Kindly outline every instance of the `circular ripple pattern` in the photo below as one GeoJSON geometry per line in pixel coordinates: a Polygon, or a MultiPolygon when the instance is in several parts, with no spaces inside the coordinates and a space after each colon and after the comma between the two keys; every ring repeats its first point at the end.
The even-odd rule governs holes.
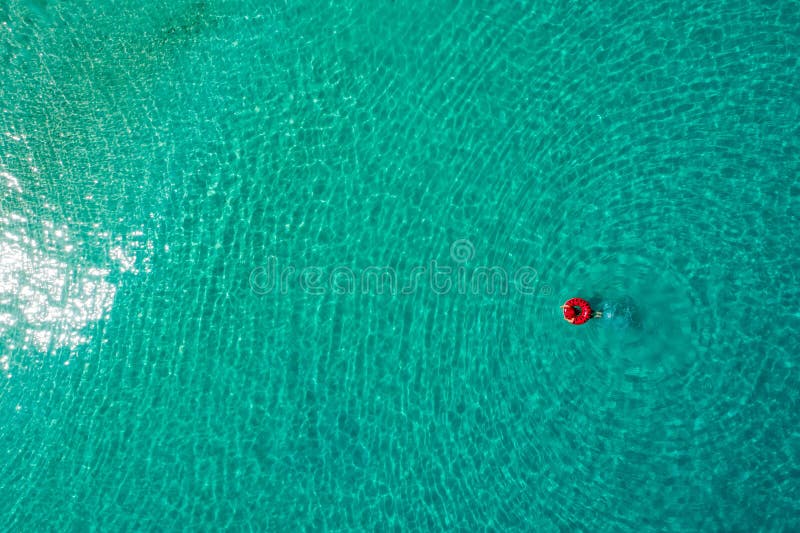
{"type": "Polygon", "coordinates": [[[1,417],[4,530],[130,529],[655,531],[800,529],[796,512],[800,450],[798,404],[796,282],[800,101],[795,76],[800,47],[800,12],[792,1],[752,7],[721,1],[696,7],[666,2],[502,2],[485,6],[303,1],[267,8],[256,2],[152,0],[132,6],[116,0],[100,3],[19,2],[0,10],[0,55],[8,69],[0,80],[0,239],[1,417]],[[580,295],[608,314],[576,328],[562,320],[559,304],[580,295]],[[36,319],[49,340],[67,331],[69,343],[24,341],[36,319]],[[114,289],[99,304],[86,287],[114,289]]]}

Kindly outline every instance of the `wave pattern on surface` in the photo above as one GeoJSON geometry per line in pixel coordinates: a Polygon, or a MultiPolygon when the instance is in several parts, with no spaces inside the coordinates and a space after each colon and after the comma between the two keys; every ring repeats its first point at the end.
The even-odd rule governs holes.
{"type": "Polygon", "coordinates": [[[0,11],[0,56],[10,68],[1,81],[0,226],[0,325],[7,372],[22,358],[28,308],[56,308],[42,335],[82,335],[65,358],[32,356],[5,384],[0,401],[0,447],[14,451],[2,468],[5,527],[12,529],[300,529],[616,531],[796,529],[798,427],[797,313],[773,320],[774,309],[792,309],[798,297],[796,278],[800,102],[794,77],[800,45],[800,14],[790,1],[757,8],[722,1],[694,8],[673,3],[505,2],[492,6],[295,2],[288,5],[157,0],[133,7],[124,2],[15,4],[0,11]],[[409,293],[309,291],[299,272],[385,268],[405,277],[434,260],[457,275],[484,266],[535,271],[532,294],[515,282],[506,293],[433,290],[428,280],[409,293]],[[576,329],[562,321],[558,305],[575,294],[601,302],[631,300],[641,309],[641,327],[614,329],[597,320],[576,329]],[[251,273],[273,260],[286,274],[286,290],[255,294],[251,273]],[[74,325],[60,310],[99,297],[74,325]]]}

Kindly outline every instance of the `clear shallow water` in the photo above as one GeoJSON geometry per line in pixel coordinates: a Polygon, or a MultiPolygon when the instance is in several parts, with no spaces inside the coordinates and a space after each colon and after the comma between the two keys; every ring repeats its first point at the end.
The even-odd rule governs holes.
{"type": "Polygon", "coordinates": [[[600,8],[563,2],[444,6],[301,3],[289,7],[240,2],[63,3],[38,1],[0,6],[0,136],[0,346],[5,377],[0,400],[4,527],[10,529],[349,529],[632,530],[793,530],[798,528],[798,396],[796,282],[800,96],[796,85],[800,13],[793,2],[751,7],[721,1],[696,8],[678,3],[616,3],[600,8]],[[599,301],[634,300],[641,308],[640,328],[614,328],[599,320],[575,329],[560,319],[558,305],[573,294],[599,301]],[[365,270],[386,266],[398,277],[398,291],[359,290],[365,270]],[[494,267],[508,277],[508,291],[471,290],[481,267],[494,267]],[[269,290],[270,267],[288,274],[269,290]]]}

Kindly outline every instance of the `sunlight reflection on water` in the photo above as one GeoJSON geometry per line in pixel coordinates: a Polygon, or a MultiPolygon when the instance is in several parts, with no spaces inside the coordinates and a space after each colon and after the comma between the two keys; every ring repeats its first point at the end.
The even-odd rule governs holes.
{"type": "MultiPolygon", "coordinates": [[[[20,350],[50,353],[61,348],[74,349],[90,340],[86,327],[107,316],[112,307],[117,287],[107,279],[113,270],[137,272],[135,258],[120,245],[109,248],[109,265],[99,266],[88,264],[78,253],[83,243],[75,239],[69,226],[55,224],[30,213],[6,212],[0,213],[0,336],[3,340],[3,352],[0,358],[0,368],[7,377],[11,377],[13,358],[8,356],[20,350]]],[[[7,184],[4,199],[21,191],[18,180],[8,172],[1,172],[7,184]]]]}

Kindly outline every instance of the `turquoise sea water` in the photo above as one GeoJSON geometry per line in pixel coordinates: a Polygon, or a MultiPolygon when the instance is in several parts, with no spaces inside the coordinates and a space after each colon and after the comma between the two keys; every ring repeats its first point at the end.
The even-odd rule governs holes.
{"type": "Polygon", "coordinates": [[[800,4],[793,2],[514,2],[112,1],[0,0],[0,366],[5,377],[0,390],[0,529],[7,531],[800,531],[800,416],[798,247],[800,198],[800,4]],[[559,304],[575,295],[609,311],[578,328],[561,320],[559,304]]]}

